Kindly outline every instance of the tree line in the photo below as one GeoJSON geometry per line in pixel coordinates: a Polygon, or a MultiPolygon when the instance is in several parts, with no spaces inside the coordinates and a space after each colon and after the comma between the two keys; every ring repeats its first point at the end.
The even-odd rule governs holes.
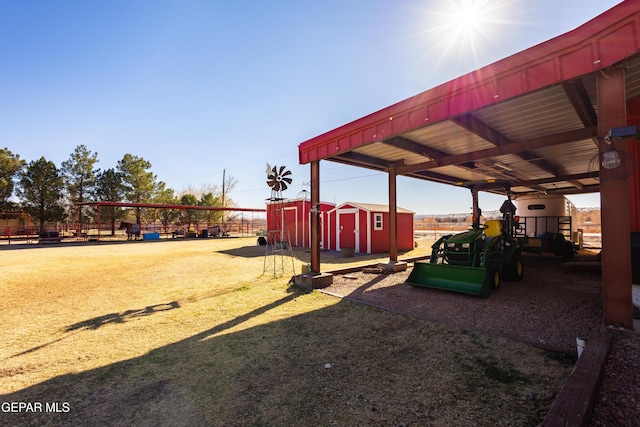
{"type": "MultiPolygon", "coordinates": [[[[0,212],[25,212],[38,222],[40,229],[44,230],[47,224],[73,223],[77,221],[78,206],[84,202],[119,202],[224,207],[233,206],[233,201],[223,194],[232,190],[237,181],[231,176],[226,177],[222,190],[216,185],[207,186],[198,191],[191,189],[178,193],[170,188],[151,171],[152,164],[143,158],[129,153],[125,154],[114,167],[103,170],[97,168],[98,154],[90,150],[84,145],[79,145],[59,167],[44,157],[28,163],[7,148],[0,149],[0,212]]],[[[222,214],[218,211],[214,212],[192,210],[148,209],[139,209],[135,210],[135,220],[138,224],[160,220],[166,229],[173,223],[190,225],[203,220],[219,222],[222,214]]],[[[126,218],[131,211],[116,207],[102,207],[101,222],[109,222],[114,233],[116,223],[126,218]]],[[[81,223],[96,223],[98,214],[97,208],[87,207],[82,209],[81,223]]]]}

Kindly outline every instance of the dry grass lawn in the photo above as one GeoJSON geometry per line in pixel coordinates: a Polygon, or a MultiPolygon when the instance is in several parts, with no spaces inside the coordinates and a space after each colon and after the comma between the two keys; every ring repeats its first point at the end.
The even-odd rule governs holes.
{"type": "MultiPolygon", "coordinates": [[[[573,362],[561,354],[546,352],[521,344],[435,324],[336,299],[318,292],[305,292],[288,284],[289,276],[263,275],[264,249],[255,246],[255,238],[243,238],[51,246],[1,250],[0,313],[3,335],[0,345],[0,425],[68,425],[357,426],[538,425],[571,369],[573,362]],[[17,413],[18,401],[30,404],[17,413]]],[[[325,257],[334,263],[322,265],[324,270],[376,257],[345,259],[325,257]]],[[[296,272],[310,258],[308,252],[298,251],[295,260],[296,272]]],[[[407,256],[425,253],[420,247],[407,256]]]]}

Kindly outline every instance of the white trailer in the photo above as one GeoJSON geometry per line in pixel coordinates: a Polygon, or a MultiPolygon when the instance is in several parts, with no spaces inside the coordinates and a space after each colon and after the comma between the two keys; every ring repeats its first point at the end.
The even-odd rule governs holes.
{"type": "Polygon", "coordinates": [[[582,247],[582,237],[580,233],[574,230],[576,215],[576,209],[572,202],[560,194],[553,194],[547,195],[542,194],[538,195],[524,195],[517,198],[515,202],[516,208],[516,215],[519,219],[518,224],[517,236],[523,239],[523,250],[534,252],[552,252],[565,258],[571,258],[574,253],[574,249],[582,247]]]}

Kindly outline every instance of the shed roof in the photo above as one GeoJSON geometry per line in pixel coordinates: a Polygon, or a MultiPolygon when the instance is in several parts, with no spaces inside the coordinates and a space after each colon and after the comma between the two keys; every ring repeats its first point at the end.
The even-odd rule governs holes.
{"type": "Polygon", "coordinates": [[[299,160],[302,165],[320,159],[382,171],[394,167],[398,175],[449,184],[468,180],[507,179],[513,182],[512,192],[516,195],[538,192],[570,194],[599,191],[598,172],[590,170],[590,160],[598,154],[596,75],[613,66],[626,66],[626,95],[628,100],[640,96],[640,0],[626,0],[576,29],[426,91],[301,143],[299,147],[299,160]]]}
{"type": "MultiPolygon", "coordinates": [[[[379,204],[362,203],[354,202],[346,202],[334,208],[337,210],[342,208],[348,205],[358,209],[376,213],[389,213],[389,205],[379,204]]],[[[414,214],[415,212],[409,210],[401,207],[397,207],[397,214],[414,214]]]]}

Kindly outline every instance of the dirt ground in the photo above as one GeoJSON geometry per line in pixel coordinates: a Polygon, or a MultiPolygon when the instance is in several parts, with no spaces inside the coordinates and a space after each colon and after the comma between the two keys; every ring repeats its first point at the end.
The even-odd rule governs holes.
{"type": "Polygon", "coordinates": [[[415,317],[497,336],[502,336],[538,346],[569,352],[576,352],[576,337],[587,337],[589,332],[602,323],[602,288],[599,270],[577,268],[567,273],[561,264],[562,258],[535,254],[524,254],[525,273],[522,282],[503,281],[500,290],[494,291],[487,299],[459,293],[410,286],[404,283],[411,270],[390,275],[367,274],[362,272],[336,276],[332,285],[322,291],[338,296],[415,317]]]}

